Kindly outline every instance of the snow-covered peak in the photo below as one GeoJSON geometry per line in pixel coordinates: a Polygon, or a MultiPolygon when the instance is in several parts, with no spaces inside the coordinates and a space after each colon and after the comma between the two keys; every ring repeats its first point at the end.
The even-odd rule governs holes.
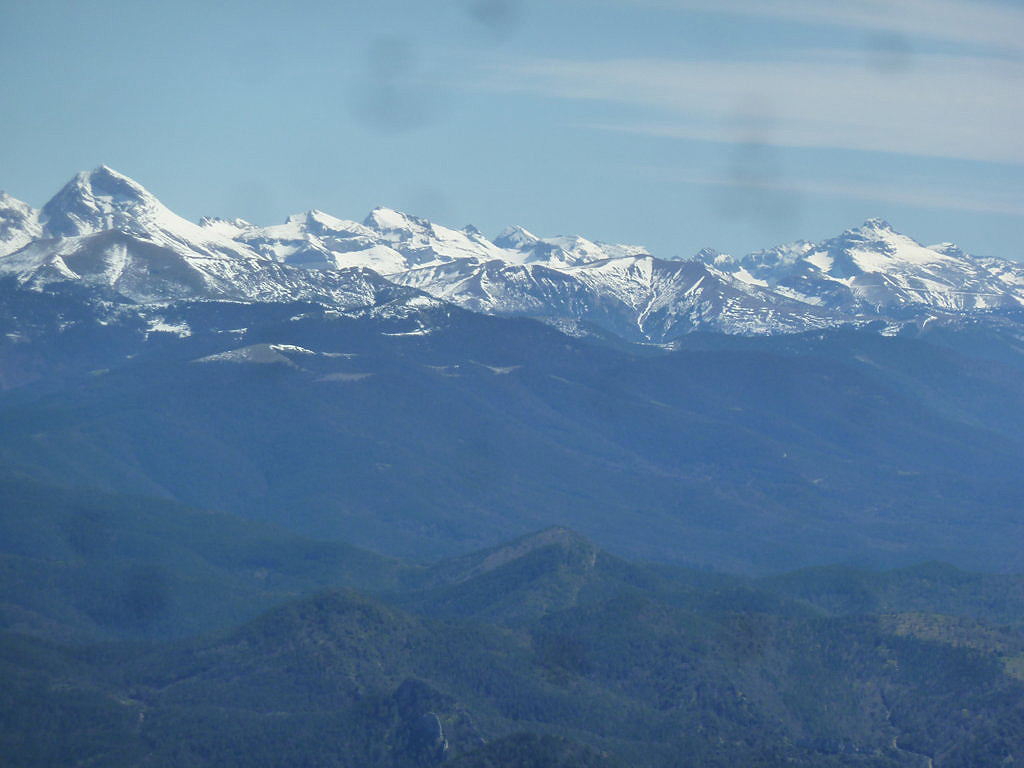
{"type": "Polygon", "coordinates": [[[567,263],[580,263],[586,261],[595,261],[608,258],[637,257],[650,256],[648,250],[644,246],[604,243],[594,241],[578,236],[562,236],[544,239],[544,242],[553,246],[562,252],[555,257],[567,263]]]}
{"type": "Polygon", "coordinates": [[[316,209],[312,209],[304,213],[289,216],[285,224],[298,224],[303,226],[306,231],[319,234],[344,232],[348,233],[369,234],[365,226],[353,221],[341,219],[316,209]]]}
{"type": "Polygon", "coordinates": [[[849,231],[861,233],[866,235],[873,234],[895,233],[895,231],[890,223],[883,219],[876,217],[868,218],[861,226],[849,231]]]}
{"type": "Polygon", "coordinates": [[[390,208],[381,206],[372,210],[367,216],[363,223],[368,227],[379,232],[409,232],[430,228],[430,223],[423,219],[406,214],[390,208]]]}
{"type": "Polygon", "coordinates": [[[1024,269],[1015,263],[971,257],[950,242],[925,247],[876,218],[819,243],[798,242],[736,257],[707,248],[685,262],[654,258],[642,246],[609,244],[579,236],[538,237],[521,226],[508,227],[491,242],[472,226],[454,229],[389,208],[375,208],[361,224],[312,209],[265,228],[241,219],[203,218],[197,225],[174,214],[137,182],[105,166],[75,176],[40,212],[0,192],[0,275],[14,275],[20,284],[37,289],[66,281],[110,291],[139,302],[212,297],[251,301],[309,300],[372,305],[380,291],[402,284],[472,310],[596,324],[631,338],[662,340],[694,328],[715,328],[747,333],[790,331],[873,318],[908,318],[917,313],[989,311],[1024,306],[1024,269]]]}
{"type": "Polygon", "coordinates": [[[802,301],[861,314],[885,312],[918,306],[950,311],[983,310],[1020,305],[1021,297],[1013,295],[1014,280],[1012,271],[994,269],[949,243],[928,247],[897,231],[882,219],[870,219],[863,224],[817,244],[799,242],[749,254],[731,263],[714,263],[742,281],[750,279],[802,301]]]}
{"type": "Polygon", "coordinates": [[[960,259],[964,258],[968,258],[968,254],[957,244],[950,242],[942,242],[944,243],[935,244],[928,246],[928,249],[947,256],[960,259]]]}
{"type": "Polygon", "coordinates": [[[235,228],[195,224],[173,213],[141,185],[107,166],[101,166],[91,171],[77,174],[40,212],[41,233],[33,241],[0,261],[0,274],[13,274],[20,284],[39,289],[56,282],[75,282],[102,290],[112,290],[132,300],[146,302],[172,300],[187,297],[246,297],[260,295],[294,295],[289,286],[279,285],[276,277],[266,272],[274,264],[237,240],[235,228]]]}
{"type": "Polygon", "coordinates": [[[852,270],[863,272],[887,272],[912,265],[919,266],[963,260],[963,256],[955,256],[925,247],[908,236],[897,232],[885,222],[879,219],[871,219],[860,227],[844,232],[839,236],[811,249],[810,253],[823,250],[833,262],[833,266],[824,267],[825,271],[834,272],[837,267],[848,273],[852,270]]]}
{"type": "Polygon", "coordinates": [[[610,259],[650,255],[648,250],[642,246],[600,243],[577,235],[542,238],[536,236],[521,227],[512,227],[502,232],[495,240],[495,245],[516,255],[514,260],[524,263],[534,263],[543,264],[555,269],[562,269],[610,259]]]}
{"type": "Polygon", "coordinates": [[[264,227],[254,227],[238,235],[237,240],[277,262],[315,269],[343,269],[349,267],[367,267],[385,275],[406,268],[404,257],[387,244],[389,238],[363,224],[335,217],[322,211],[314,210],[289,216],[283,224],[264,227]]]}
{"type": "Polygon", "coordinates": [[[24,217],[29,216],[37,212],[31,206],[16,198],[4,191],[0,190],[0,212],[11,212],[16,213],[24,217]]]}
{"type": "Polygon", "coordinates": [[[0,256],[14,252],[33,240],[42,236],[41,226],[39,222],[39,213],[29,205],[4,192],[0,192],[0,256]]]}
{"type": "Polygon", "coordinates": [[[497,246],[482,235],[473,227],[453,229],[433,223],[428,220],[383,207],[377,207],[365,218],[364,225],[374,233],[381,245],[385,245],[403,254],[409,267],[437,264],[468,258],[483,261],[494,260],[516,260],[514,253],[497,246]]]}
{"type": "Polygon", "coordinates": [[[60,190],[43,208],[41,212],[46,233],[50,236],[69,237],[116,229],[134,231],[141,219],[149,221],[172,215],[156,198],[137,182],[103,164],[92,171],[79,173],[60,190]]]}
{"type": "Polygon", "coordinates": [[[334,243],[341,252],[353,250],[351,241],[358,239],[364,248],[367,240],[378,237],[377,233],[365,225],[354,221],[341,219],[316,209],[289,216],[283,224],[254,229],[245,235],[246,239],[310,240],[315,239],[330,250],[330,244],[334,243]]]}
{"type": "Polygon", "coordinates": [[[731,264],[736,260],[729,254],[722,253],[713,248],[705,247],[696,253],[692,260],[706,264],[731,264]]]}
{"type": "Polygon", "coordinates": [[[505,229],[494,238],[493,243],[499,247],[515,250],[524,250],[530,248],[540,241],[540,238],[530,232],[521,226],[514,225],[505,229]]]}
{"type": "MultiPolygon", "coordinates": [[[[728,258],[728,262],[734,263],[744,268],[757,277],[764,278],[778,277],[782,273],[789,273],[799,268],[808,253],[815,249],[815,244],[805,241],[796,242],[780,245],[772,248],[754,252],[737,259],[728,258]]],[[[719,261],[719,265],[727,262],[719,261]]]]}
{"type": "Polygon", "coordinates": [[[199,221],[199,226],[226,237],[234,239],[243,233],[255,227],[255,225],[244,219],[239,218],[229,219],[218,217],[202,217],[199,221]]]}
{"type": "Polygon", "coordinates": [[[250,260],[258,257],[252,251],[236,242],[237,232],[223,223],[213,226],[202,226],[187,220],[172,212],[144,187],[128,177],[104,165],[88,172],[79,173],[42,208],[40,218],[45,236],[60,238],[81,237],[105,232],[118,231],[157,245],[167,247],[188,258],[195,256],[250,260]]]}
{"type": "Polygon", "coordinates": [[[630,280],[649,283],[654,273],[656,262],[653,256],[638,254],[612,257],[599,260],[590,260],[571,267],[564,267],[565,271],[575,275],[586,274],[620,275],[628,275],[630,280]]]}

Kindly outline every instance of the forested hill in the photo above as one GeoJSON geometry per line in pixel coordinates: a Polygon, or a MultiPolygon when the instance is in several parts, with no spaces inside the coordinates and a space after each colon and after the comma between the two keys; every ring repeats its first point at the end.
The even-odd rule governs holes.
{"type": "Polygon", "coordinates": [[[536,766],[926,766],[1011,765],[1024,748],[1024,579],[1008,576],[974,575],[939,563],[886,572],[818,568],[760,580],[618,559],[569,529],[551,528],[487,550],[430,564],[400,562],[349,547],[312,543],[224,515],[212,515],[150,500],[71,492],[9,481],[3,521],[3,633],[0,637],[0,749],[11,767],[90,763],[112,766],[536,766]],[[177,624],[189,631],[173,642],[151,639],[177,624]],[[151,557],[157,540],[166,557],[151,557]]]}

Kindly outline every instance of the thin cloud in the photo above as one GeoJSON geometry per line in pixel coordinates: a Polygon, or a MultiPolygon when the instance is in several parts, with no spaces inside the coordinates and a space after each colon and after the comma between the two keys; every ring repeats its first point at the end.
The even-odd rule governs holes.
{"type": "Polygon", "coordinates": [[[902,35],[911,38],[948,42],[981,47],[1008,54],[1021,55],[1024,36],[1024,9],[1007,3],[976,0],[776,0],[769,2],[763,0],[605,0],[617,4],[665,8],[685,12],[700,11],[858,29],[870,32],[902,35]]]}
{"type": "Polygon", "coordinates": [[[984,57],[933,55],[918,56],[914,68],[898,77],[882,77],[845,52],[815,52],[768,61],[620,59],[616,60],[532,59],[501,63],[483,75],[477,86],[557,99],[605,102],[617,109],[602,127],[657,136],[725,142],[753,142],[778,146],[851,149],[1024,165],[1024,100],[1020,99],[1020,85],[1024,80],[1024,62],[984,57]]]}
{"type": "Polygon", "coordinates": [[[668,175],[675,181],[702,186],[738,189],[746,189],[802,195],[852,199],[930,209],[1018,216],[1024,216],[1024,205],[1019,202],[995,200],[988,194],[983,198],[973,197],[959,190],[955,192],[929,189],[894,188],[889,184],[882,185],[870,183],[840,181],[736,179],[684,173],[666,174],[660,169],[646,169],[651,173],[660,177],[668,175]]]}

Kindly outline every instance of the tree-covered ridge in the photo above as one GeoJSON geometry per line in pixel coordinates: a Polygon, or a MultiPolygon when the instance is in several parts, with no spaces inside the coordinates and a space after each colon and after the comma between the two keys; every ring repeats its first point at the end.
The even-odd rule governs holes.
{"type": "Polygon", "coordinates": [[[370,553],[345,544],[306,540],[265,525],[224,514],[195,510],[170,501],[43,485],[26,479],[0,478],[0,628],[70,642],[181,637],[240,622],[282,602],[320,588],[345,586],[373,590],[387,589],[415,573],[420,567],[370,553]]]}
{"type": "MultiPolygon", "coordinates": [[[[547,766],[925,766],[1011,765],[1024,748],[1024,684],[1014,674],[1023,646],[1018,578],[969,574],[938,565],[876,573],[847,570],[829,582],[816,569],[762,580],[621,560],[566,529],[550,529],[479,553],[426,565],[409,565],[340,546],[314,558],[301,542],[280,534],[272,544],[261,534],[218,553],[210,548],[234,522],[214,517],[217,530],[205,531],[187,509],[124,499],[125,539],[33,562],[38,573],[61,574],[77,556],[81,572],[105,557],[130,569],[147,537],[157,532],[176,558],[209,563],[203,588],[217,601],[238,593],[253,612],[276,601],[279,605],[235,627],[237,612],[218,616],[187,590],[169,592],[168,616],[193,615],[205,634],[170,642],[140,641],[139,616],[107,617],[103,632],[134,641],[92,645],[98,621],[76,622],[73,607],[109,600],[102,578],[54,590],[36,608],[37,621],[0,636],[0,750],[12,767],[88,763],[116,766],[547,766]],[[289,578],[287,591],[242,591],[251,546],[263,554],[264,581],[289,578]],[[350,588],[323,588],[333,577],[350,588]],[[884,611],[853,610],[859,605],[883,606],[884,611]]],[[[71,513],[55,501],[44,515],[46,490],[35,486],[36,511],[54,526],[34,543],[22,536],[18,558],[74,534],[54,524],[71,513]]],[[[27,613],[42,591],[18,591],[16,568],[7,570],[3,593],[27,613]]],[[[165,577],[172,583],[177,573],[164,561],[165,577]]],[[[115,511],[117,499],[95,495],[115,511]]]]}

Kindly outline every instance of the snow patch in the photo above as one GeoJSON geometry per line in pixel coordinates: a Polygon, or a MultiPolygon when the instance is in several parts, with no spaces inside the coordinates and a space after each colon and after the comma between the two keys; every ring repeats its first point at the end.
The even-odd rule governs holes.
{"type": "Polygon", "coordinates": [[[375,375],[374,373],[364,372],[356,373],[331,373],[318,378],[317,382],[354,382],[364,380],[375,375]]]}
{"type": "Polygon", "coordinates": [[[480,363],[481,366],[489,370],[496,375],[506,375],[510,374],[514,371],[520,369],[523,365],[501,366],[494,366],[480,363]]]}
{"type": "Polygon", "coordinates": [[[299,354],[315,356],[317,353],[307,348],[295,345],[283,344],[270,344],[269,347],[273,350],[279,352],[290,352],[299,354]]]}
{"type": "Polygon", "coordinates": [[[392,337],[424,336],[429,335],[433,332],[434,329],[426,328],[421,328],[413,331],[403,332],[382,332],[382,335],[392,337]]]}
{"type": "Polygon", "coordinates": [[[257,344],[202,357],[191,362],[198,363],[228,363],[239,364],[243,363],[260,364],[283,364],[294,367],[293,363],[285,356],[268,344],[257,344]]]}
{"type": "Polygon", "coordinates": [[[169,322],[163,317],[153,317],[148,320],[147,333],[169,333],[177,335],[180,338],[186,338],[192,336],[192,331],[189,325],[185,321],[169,322]]]}

